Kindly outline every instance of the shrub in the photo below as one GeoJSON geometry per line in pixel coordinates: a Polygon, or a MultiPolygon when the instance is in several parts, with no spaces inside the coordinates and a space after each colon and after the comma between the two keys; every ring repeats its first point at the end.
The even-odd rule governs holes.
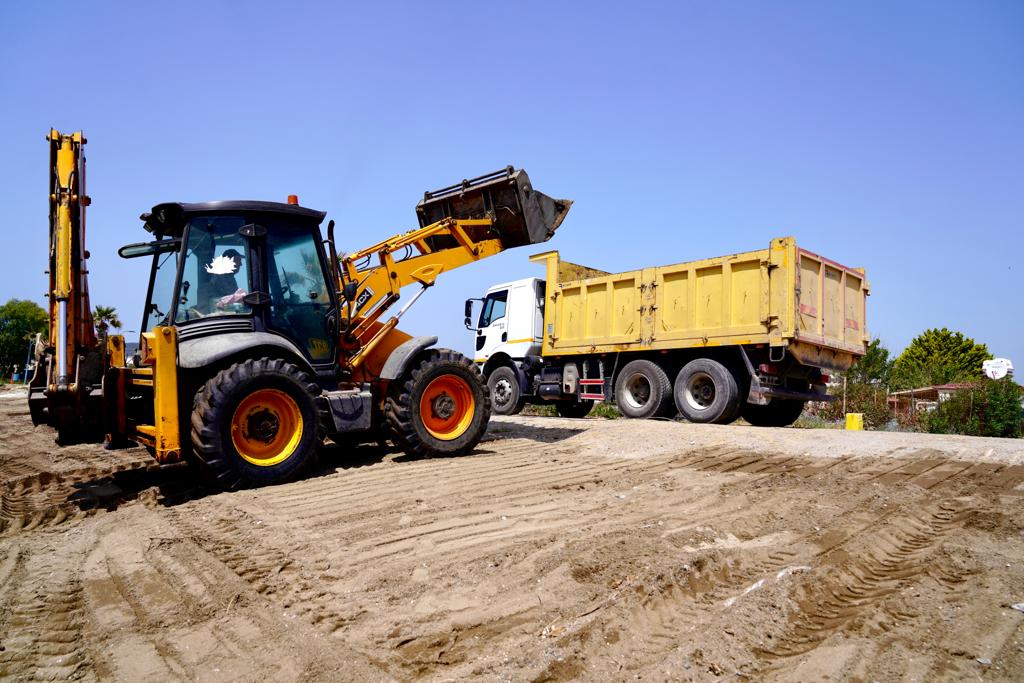
{"type": "Polygon", "coordinates": [[[1021,389],[1010,376],[1000,380],[985,379],[957,392],[931,412],[921,416],[921,424],[928,432],[936,433],[1017,438],[1022,437],[1021,389]]]}
{"type": "MultiPolygon", "coordinates": [[[[879,429],[885,427],[891,418],[887,402],[887,391],[881,385],[849,382],[846,388],[846,413],[862,413],[864,417],[864,427],[871,429],[879,429]]],[[[815,412],[824,420],[840,422],[845,420],[842,397],[843,388],[839,386],[834,389],[839,400],[825,404],[815,412]]]]}
{"type": "Polygon", "coordinates": [[[594,406],[588,416],[591,417],[597,417],[609,419],[617,419],[623,416],[616,407],[604,402],[597,402],[594,406]]]}

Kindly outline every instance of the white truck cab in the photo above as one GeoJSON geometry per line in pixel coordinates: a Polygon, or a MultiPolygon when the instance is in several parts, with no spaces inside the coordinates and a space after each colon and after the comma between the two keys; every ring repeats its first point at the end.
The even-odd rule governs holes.
{"type": "Polygon", "coordinates": [[[539,355],[542,341],[545,286],[545,280],[537,278],[527,278],[491,286],[482,299],[470,299],[466,301],[466,327],[476,331],[474,361],[482,369],[490,361],[510,359],[517,364],[528,355],[539,355]],[[482,301],[479,317],[473,322],[473,301],[482,301]]]}
{"type": "MultiPolygon", "coordinates": [[[[546,289],[546,280],[538,278],[526,278],[491,286],[483,298],[468,299],[465,303],[465,326],[475,332],[475,346],[474,361],[480,369],[490,389],[492,411],[500,416],[518,413],[526,402],[537,403],[551,400],[537,395],[536,381],[543,365],[542,350],[546,289]],[[474,301],[483,303],[478,316],[474,316],[474,301]]],[[[583,417],[593,404],[592,400],[581,401],[574,397],[570,400],[558,400],[554,403],[562,416],[583,417]]],[[[559,368],[557,384],[561,381],[563,371],[559,368]]],[[[574,364],[572,378],[576,377],[574,364]]]]}

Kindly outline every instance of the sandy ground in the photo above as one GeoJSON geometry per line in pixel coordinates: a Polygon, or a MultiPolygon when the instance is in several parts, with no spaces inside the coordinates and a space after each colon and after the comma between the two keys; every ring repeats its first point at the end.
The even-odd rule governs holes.
{"type": "Polygon", "coordinates": [[[107,452],[94,445],[55,449],[50,431],[31,428],[23,393],[1,392],[0,402],[0,676],[16,680],[509,680],[513,681],[624,680],[1024,680],[1024,613],[1011,607],[1024,599],[1024,442],[920,435],[697,426],[673,422],[498,418],[476,453],[459,459],[412,460],[374,448],[327,450],[321,470],[304,481],[252,491],[218,494],[195,486],[187,468],[156,469],[142,450],[107,452]]]}

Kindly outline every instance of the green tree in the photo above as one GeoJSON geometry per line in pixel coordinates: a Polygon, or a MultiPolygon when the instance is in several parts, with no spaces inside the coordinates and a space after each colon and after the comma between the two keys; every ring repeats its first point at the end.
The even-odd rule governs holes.
{"type": "Polygon", "coordinates": [[[865,354],[847,371],[836,376],[838,382],[830,389],[830,393],[837,396],[837,400],[823,405],[816,410],[823,419],[836,422],[844,420],[844,412],[863,414],[865,425],[870,429],[883,428],[890,420],[887,398],[887,388],[892,365],[889,351],[879,339],[874,339],[869,345],[865,354]]]}
{"type": "Polygon", "coordinates": [[[991,359],[992,355],[984,344],[980,344],[961,333],[943,329],[928,329],[913,339],[911,343],[894,361],[891,374],[891,385],[896,388],[911,388],[955,382],[966,382],[978,380],[983,376],[981,368],[983,361],[991,359]]]}
{"type": "Polygon", "coordinates": [[[0,307],[0,368],[6,377],[15,365],[20,367],[25,363],[29,343],[37,333],[46,333],[48,322],[48,313],[36,303],[28,300],[10,299],[0,307]]]}
{"type": "Polygon", "coordinates": [[[95,326],[100,334],[105,334],[109,327],[113,327],[116,330],[121,328],[122,324],[114,307],[96,306],[93,311],[93,318],[95,326]]]}
{"type": "Polygon", "coordinates": [[[858,360],[856,364],[852,367],[845,374],[848,383],[888,385],[893,363],[888,349],[882,345],[881,340],[876,338],[869,344],[866,354],[858,360]]]}

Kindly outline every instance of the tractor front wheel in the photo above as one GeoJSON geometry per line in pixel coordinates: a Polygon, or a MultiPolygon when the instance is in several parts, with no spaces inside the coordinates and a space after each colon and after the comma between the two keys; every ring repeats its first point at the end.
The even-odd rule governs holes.
{"type": "Polygon", "coordinates": [[[391,383],[385,405],[385,416],[392,440],[409,455],[416,457],[457,456],[470,452],[479,442],[487,428],[491,410],[488,392],[479,372],[469,360],[457,352],[441,349],[430,349],[413,361],[402,377],[391,383]]]}
{"type": "Polygon", "coordinates": [[[315,397],[321,390],[307,375],[294,365],[279,359],[262,358],[247,360],[224,369],[207,382],[197,393],[191,418],[191,437],[195,456],[220,487],[228,489],[277,483],[290,479],[312,464],[322,437],[315,397]]]}

